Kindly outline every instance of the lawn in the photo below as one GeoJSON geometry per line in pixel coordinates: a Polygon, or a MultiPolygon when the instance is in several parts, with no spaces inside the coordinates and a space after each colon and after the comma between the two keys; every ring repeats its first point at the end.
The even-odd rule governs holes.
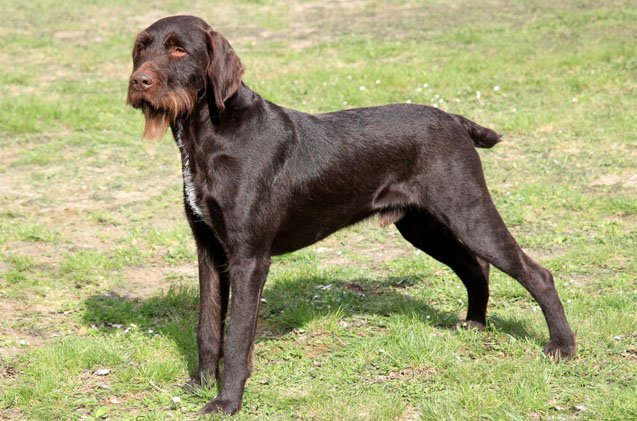
{"type": "Polygon", "coordinates": [[[406,243],[393,227],[381,228],[374,220],[356,225],[306,249],[274,259],[260,312],[253,375],[248,382],[240,419],[395,420],[556,419],[637,420],[637,5],[634,1],[442,1],[213,1],[135,3],[113,0],[20,2],[0,0],[0,233],[0,419],[189,419],[216,394],[215,388],[186,391],[181,387],[196,370],[197,271],[195,250],[182,209],[179,151],[168,136],[160,142],[142,141],[143,115],[124,105],[135,34],[162,16],[186,13],[201,16],[228,38],[246,66],[244,82],[272,102],[312,113],[395,102],[423,103],[464,115],[505,135],[501,144],[480,152],[491,193],[508,226],[525,250],[552,271],[578,341],[578,358],[555,365],[541,353],[549,335],[539,307],[516,281],[493,270],[487,330],[482,333],[455,328],[466,312],[466,291],[452,272],[406,243]]]}

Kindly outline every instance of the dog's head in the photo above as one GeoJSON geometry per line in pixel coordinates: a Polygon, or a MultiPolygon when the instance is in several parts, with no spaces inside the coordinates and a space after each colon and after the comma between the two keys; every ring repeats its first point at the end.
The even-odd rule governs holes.
{"type": "Polygon", "coordinates": [[[198,98],[204,98],[207,93],[214,95],[214,103],[219,113],[225,110],[225,102],[240,88],[243,68],[238,57],[226,39],[201,19],[193,16],[174,16],[159,20],[140,33],[136,38],[133,50],[133,70],[129,82],[127,103],[142,110],[145,116],[146,122],[143,137],[148,138],[161,138],[167,130],[171,122],[180,117],[189,115],[197,104],[198,98]]]}

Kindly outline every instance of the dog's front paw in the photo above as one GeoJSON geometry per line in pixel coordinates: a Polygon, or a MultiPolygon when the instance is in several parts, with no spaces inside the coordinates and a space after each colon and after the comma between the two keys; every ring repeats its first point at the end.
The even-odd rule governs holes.
{"type": "Polygon", "coordinates": [[[212,401],[206,404],[198,413],[202,414],[221,413],[229,415],[234,414],[240,409],[240,401],[236,401],[229,399],[221,399],[218,397],[212,401]]]}
{"type": "Polygon", "coordinates": [[[182,388],[185,392],[190,393],[200,388],[201,386],[199,379],[194,378],[190,378],[182,387],[182,388]]]}
{"type": "Polygon", "coordinates": [[[486,326],[482,323],[477,321],[471,320],[464,320],[466,321],[458,322],[457,326],[463,329],[480,331],[481,332],[485,330],[486,326]]]}
{"type": "Polygon", "coordinates": [[[213,386],[215,381],[215,375],[208,370],[201,370],[196,377],[189,379],[182,387],[185,391],[190,392],[202,388],[209,388],[213,386]]]}
{"type": "Polygon", "coordinates": [[[198,375],[198,382],[201,387],[212,387],[217,379],[216,376],[218,370],[210,369],[200,369],[198,375]]]}
{"type": "Polygon", "coordinates": [[[550,341],[544,348],[544,353],[548,356],[551,361],[558,361],[567,359],[575,357],[576,353],[576,346],[575,342],[565,344],[561,344],[554,341],[550,341]]]}

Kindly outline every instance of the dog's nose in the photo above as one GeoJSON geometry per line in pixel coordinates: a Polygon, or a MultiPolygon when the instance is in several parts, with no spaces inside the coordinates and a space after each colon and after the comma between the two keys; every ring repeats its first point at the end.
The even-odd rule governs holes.
{"type": "Polygon", "coordinates": [[[146,73],[142,72],[135,72],[131,77],[130,82],[132,87],[137,90],[142,91],[149,89],[154,83],[152,76],[146,73]]]}

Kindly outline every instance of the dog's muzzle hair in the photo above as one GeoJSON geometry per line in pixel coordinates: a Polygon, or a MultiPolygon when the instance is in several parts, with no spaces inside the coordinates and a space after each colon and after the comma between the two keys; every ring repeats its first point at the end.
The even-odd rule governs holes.
{"type": "Polygon", "coordinates": [[[177,85],[169,87],[164,75],[160,72],[153,69],[151,65],[144,64],[131,75],[128,89],[127,104],[142,110],[145,117],[145,125],[142,137],[148,139],[161,139],[165,134],[170,126],[178,117],[190,114],[194,108],[198,93],[193,89],[177,85]]]}

